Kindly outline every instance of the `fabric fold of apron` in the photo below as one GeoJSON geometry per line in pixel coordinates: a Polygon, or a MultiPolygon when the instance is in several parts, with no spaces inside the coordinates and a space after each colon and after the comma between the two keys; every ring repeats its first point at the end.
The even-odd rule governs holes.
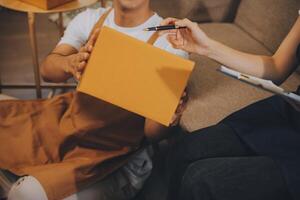
{"type": "MultiPolygon", "coordinates": [[[[144,136],[144,118],[113,105],[82,93],[75,92],[71,92],[56,96],[52,99],[38,100],[9,100],[0,102],[0,169],[8,170],[20,176],[31,175],[38,179],[46,191],[49,200],[59,200],[77,192],[81,189],[99,181],[119,168],[128,160],[130,155],[141,147],[144,136]]],[[[101,28],[111,9],[102,16],[96,24],[93,30],[97,28],[101,28]]],[[[148,43],[153,45],[159,35],[155,34],[149,39],[148,43]]]]}

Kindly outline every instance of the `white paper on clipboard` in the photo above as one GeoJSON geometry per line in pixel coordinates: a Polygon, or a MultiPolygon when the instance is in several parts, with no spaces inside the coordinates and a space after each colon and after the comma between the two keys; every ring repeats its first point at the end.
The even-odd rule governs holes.
{"type": "Polygon", "coordinates": [[[219,67],[219,71],[229,76],[244,82],[262,89],[272,93],[286,97],[299,103],[300,103],[300,96],[292,92],[285,91],[284,89],[274,84],[272,81],[259,78],[245,74],[239,72],[228,68],[224,66],[219,67]]]}

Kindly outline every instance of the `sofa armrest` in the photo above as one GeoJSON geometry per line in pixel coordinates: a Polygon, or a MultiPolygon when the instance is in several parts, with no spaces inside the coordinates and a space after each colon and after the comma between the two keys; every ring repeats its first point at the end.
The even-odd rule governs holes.
{"type": "Polygon", "coordinates": [[[165,17],[188,18],[193,21],[200,22],[222,22],[220,21],[232,22],[235,16],[240,0],[181,0],[151,0],[153,10],[157,11],[161,16],[165,17]]]}

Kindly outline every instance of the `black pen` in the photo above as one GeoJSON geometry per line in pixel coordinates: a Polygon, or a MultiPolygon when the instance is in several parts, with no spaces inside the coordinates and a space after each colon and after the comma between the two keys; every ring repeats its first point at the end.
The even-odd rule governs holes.
{"type": "Polygon", "coordinates": [[[143,30],[146,31],[161,31],[166,30],[179,29],[188,28],[184,26],[170,25],[164,25],[166,26],[162,26],[150,27],[143,30]]]}

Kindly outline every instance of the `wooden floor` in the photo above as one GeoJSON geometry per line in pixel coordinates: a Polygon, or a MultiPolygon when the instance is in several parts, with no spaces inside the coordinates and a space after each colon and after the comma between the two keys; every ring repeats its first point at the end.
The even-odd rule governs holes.
{"type": "MultiPolygon", "coordinates": [[[[1,81],[3,84],[28,83],[34,83],[33,68],[30,44],[28,32],[27,15],[26,13],[16,12],[6,9],[0,8],[0,69],[1,81]]],[[[37,15],[37,22],[36,22],[39,58],[40,62],[55,46],[59,39],[59,34],[57,26],[52,22],[49,21],[47,15],[37,15]]],[[[2,90],[3,93],[23,99],[30,99],[35,98],[35,90],[2,90]]],[[[44,97],[50,91],[44,91],[44,97]]]]}

